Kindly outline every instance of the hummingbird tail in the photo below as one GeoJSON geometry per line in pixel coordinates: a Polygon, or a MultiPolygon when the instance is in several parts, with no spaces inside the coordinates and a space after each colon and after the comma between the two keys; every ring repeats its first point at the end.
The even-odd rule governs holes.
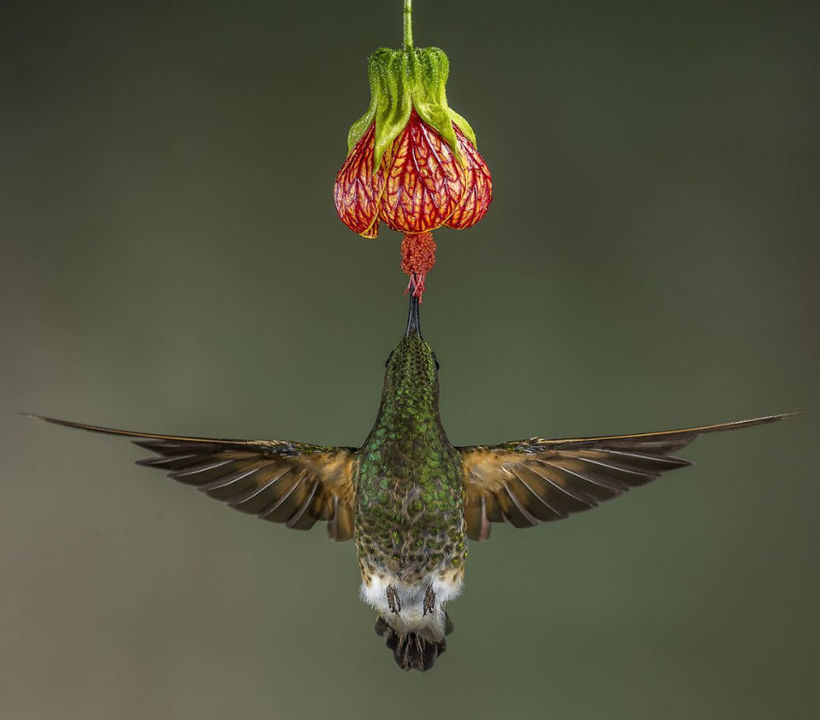
{"type": "Polygon", "coordinates": [[[446,642],[444,635],[452,633],[453,625],[448,615],[444,612],[444,634],[431,633],[429,624],[415,629],[393,627],[383,616],[379,615],[375,625],[375,631],[380,637],[384,637],[388,648],[392,649],[394,658],[399,667],[406,671],[414,669],[424,672],[432,668],[438,656],[446,650],[446,642]]]}

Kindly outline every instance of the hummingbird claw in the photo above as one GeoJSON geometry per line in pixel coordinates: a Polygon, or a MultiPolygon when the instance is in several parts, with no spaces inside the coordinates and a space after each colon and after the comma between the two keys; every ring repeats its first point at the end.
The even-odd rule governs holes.
{"type": "Polygon", "coordinates": [[[428,586],[425,594],[423,608],[423,616],[434,613],[435,609],[436,597],[434,592],[431,586],[428,586]]]}
{"type": "Polygon", "coordinates": [[[386,596],[389,608],[393,613],[398,615],[401,610],[401,604],[398,592],[394,585],[389,585],[386,589],[386,596]]]}

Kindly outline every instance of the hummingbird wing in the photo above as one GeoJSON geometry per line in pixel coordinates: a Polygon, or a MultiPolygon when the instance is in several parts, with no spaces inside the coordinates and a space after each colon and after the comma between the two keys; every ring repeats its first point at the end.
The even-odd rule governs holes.
{"type": "Polygon", "coordinates": [[[669,455],[686,446],[699,434],[736,429],[774,422],[792,414],[773,415],[732,422],[682,429],[638,434],[549,440],[534,438],[491,446],[471,446],[459,448],[463,457],[465,498],[465,517],[468,537],[473,540],[485,541],[490,535],[490,523],[507,520],[517,527],[532,527],[540,522],[561,519],[573,513],[596,507],[600,502],[616,497],[629,489],[649,482],[665,471],[690,465],[690,461],[669,455]]]}
{"type": "Polygon", "coordinates": [[[171,478],[190,485],[238,510],[297,529],[307,530],[319,520],[326,521],[329,538],[338,541],[350,539],[353,534],[353,479],[356,462],[356,448],[326,447],[304,443],[270,440],[236,440],[190,437],[145,433],[102,427],[39,416],[31,416],[56,424],[95,432],[132,438],[134,443],[153,452],[155,456],[136,462],[143,465],[164,469],[171,478]]]}

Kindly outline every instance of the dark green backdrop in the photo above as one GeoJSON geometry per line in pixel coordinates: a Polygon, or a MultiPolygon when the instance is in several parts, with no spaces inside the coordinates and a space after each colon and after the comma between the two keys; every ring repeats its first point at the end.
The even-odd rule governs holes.
{"type": "Polygon", "coordinates": [[[127,443],[37,424],[15,414],[22,410],[154,431],[359,444],[374,418],[385,357],[402,330],[405,308],[396,234],[364,241],[337,222],[331,199],[332,180],[344,157],[347,127],[367,106],[365,59],[372,48],[400,40],[400,2],[5,2],[0,9],[0,290],[3,348],[0,358],[0,716],[5,720],[53,718],[435,717],[440,710],[492,718],[529,713],[558,718],[811,718],[818,708],[818,358],[818,5],[810,2],[416,2],[416,43],[442,45],[451,56],[450,104],[472,121],[495,181],[495,199],[488,217],[471,231],[439,233],[439,257],[424,302],[424,331],[442,363],[442,414],[454,443],[659,429],[787,410],[807,413],[782,425],[701,439],[685,453],[698,464],[585,516],[525,532],[497,527],[489,544],[471,546],[465,596],[450,606],[457,630],[432,674],[402,674],[372,630],[373,613],[357,600],[358,573],[351,545],[332,545],[320,529],[302,535],[237,514],[131,462],[142,454],[127,443]]]}

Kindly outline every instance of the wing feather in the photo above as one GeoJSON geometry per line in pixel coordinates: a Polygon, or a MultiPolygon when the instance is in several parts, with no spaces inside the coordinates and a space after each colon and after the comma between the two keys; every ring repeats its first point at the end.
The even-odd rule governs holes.
{"type": "Polygon", "coordinates": [[[463,457],[465,498],[465,517],[468,538],[481,541],[489,537],[491,523],[505,520],[517,527],[531,527],[539,523],[563,518],[571,514],[596,507],[599,503],[618,496],[630,488],[648,483],[666,471],[690,465],[690,461],[669,454],[686,446],[699,434],[744,428],[782,420],[793,413],[683,429],[640,434],[549,440],[534,438],[491,446],[459,447],[463,457]]]}
{"type": "Polygon", "coordinates": [[[328,536],[337,541],[349,540],[353,534],[353,486],[357,463],[356,448],[326,447],[302,443],[266,440],[229,440],[143,433],[78,423],[46,417],[32,416],[58,425],[131,438],[137,445],[155,453],[152,457],[137,461],[141,465],[162,469],[173,479],[195,487],[202,492],[236,509],[271,521],[284,523],[290,528],[307,530],[319,520],[327,521],[328,536]]]}

